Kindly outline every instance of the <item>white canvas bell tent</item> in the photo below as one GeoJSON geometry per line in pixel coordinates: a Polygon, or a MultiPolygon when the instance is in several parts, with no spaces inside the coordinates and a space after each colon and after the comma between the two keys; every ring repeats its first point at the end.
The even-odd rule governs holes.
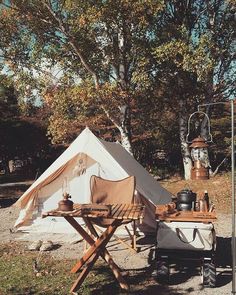
{"type": "MultiPolygon", "coordinates": [[[[28,232],[65,233],[74,232],[74,229],[62,218],[49,217],[42,219],[42,213],[57,208],[59,202],[62,198],[63,191],[67,192],[71,195],[73,203],[90,203],[90,176],[96,175],[109,180],[119,180],[134,174],[136,181],[136,186],[135,195],[145,206],[145,214],[143,222],[139,228],[144,234],[154,232],[156,227],[155,214],[155,208],[154,204],[163,204],[168,203],[171,199],[171,194],[162,187],[119,143],[107,142],[98,138],[86,127],[77,138],[45,172],[37,179],[14,205],[21,209],[15,227],[28,232]]],[[[81,222],[83,220],[77,219],[81,222]]]]}

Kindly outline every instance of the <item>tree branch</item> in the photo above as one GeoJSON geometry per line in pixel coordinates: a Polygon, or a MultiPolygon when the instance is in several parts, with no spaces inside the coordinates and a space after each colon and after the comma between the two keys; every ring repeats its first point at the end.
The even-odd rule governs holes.
{"type": "Polygon", "coordinates": [[[93,76],[96,88],[100,87],[99,86],[99,81],[98,76],[97,74],[87,62],[84,57],[76,41],[69,33],[66,29],[64,24],[63,22],[56,14],[52,9],[50,1],[48,1],[48,4],[44,2],[45,7],[46,7],[51,15],[58,24],[61,31],[68,39],[68,41],[71,46],[72,47],[79,58],[82,64],[89,73],[93,76]]]}
{"type": "Polygon", "coordinates": [[[6,7],[7,8],[14,10],[19,12],[20,10],[4,2],[4,4],[2,0],[0,4],[6,7]]]}
{"type": "Polygon", "coordinates": [[[217,174],[220,167],[226,160],[227,159],[227,155],[220,163],[216,168],[215,171],[210,174],[211,176],[212,177],[213,177],[217,174]]]}

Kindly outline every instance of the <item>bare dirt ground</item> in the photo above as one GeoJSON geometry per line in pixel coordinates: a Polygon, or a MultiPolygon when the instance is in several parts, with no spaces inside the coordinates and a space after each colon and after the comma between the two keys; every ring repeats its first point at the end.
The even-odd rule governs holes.
{"type": "MultiPolygon", "coordinates": [[[[215,188],[229,184],[224,181],[224,183],[217,183],[208,187],[216,190],[217,197],[214,194],[214,202],[218,204],[219,209],[217,222],[215,224],[217,239],[216,261],[217,265],[217,284],[216,288],[203,288],[201,279],[199,263],[193,262],[184,266],[182,263],[171,265],[170,283],[162,285],[157,282],[155,275],[156,264],[155,257],[155,238],[151,238],[139,237],[138,242],[139,253],[132,252],[119,244],[114,240],[110,243],[108,249],[113,257],[115,262],[126,272],[127,280],[131,285],[131,292],[127,294],[155,294],[162,295],[167,294],[171,295],[190,294],[194,295],[201,294],[209,295],[214,294],[226,295],[231,294],[232,287],[231,270],[231,215],[229,210],[230,206],[230,199],[225,192],[221,193],[215,188]],[[132,293],[132,281],[136,275],[140,281],[140,286],[133,286],[134,291],[132,293]],[[225,195],[225,198],[222,202],[217,196],[221,196],[225,195]]],[[[14,201],[14,197],[12,200],[5,198],[0,201],[0,242],[5,244],[10,243],[20,247],[26,250],[30,242],[28,241],[21,241],[22,233],[12,233],[11,230],[18,215],[18,209],[10,206],[14,201]]],[[[73,243],[69,242],[61,242],[57,243],[52,251],[46,253],[45,255],[51,255],[56,259],[75,259],[82,255],[84,248],[84,242],[73,243]]],[[[171,188],[170,183],[166,183],[167,188],[174,193],[184,187],[177,180],[171,188]]],[[[221,181],[221,179],[217,179],[213,181],[221,181]]],[[[41,236],[42,240],[47,237],[41,236]]]]}

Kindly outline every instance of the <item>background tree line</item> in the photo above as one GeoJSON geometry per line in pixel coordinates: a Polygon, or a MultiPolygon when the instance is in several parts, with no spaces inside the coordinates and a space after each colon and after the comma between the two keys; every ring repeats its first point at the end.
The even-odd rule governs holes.
{"type": "MultiPolygon", "coordinates": [[[[163,166],[169,166],[170,170],[183,169],[185,178],[189,178],[189,172],[192,164],[188,145],[186,141],[188,115],[196,110],[198,104],[226,100],[235,95],[235,8],[235,1],[226,0],[194,1],[189,0],[171,1],[139,1],[115,0],[99,1],[47,0],[39,1],[21,0],[2,1],[0,12],[0,26],[1,30],[0,51],[2,69],[11,73],[21,112],[28,117],[38,118],[37,122],[43,122],[53,143],[69,143],[85,126],[89,126],[100,137],[110,140],[120,140],[123,146],[145,166],[154,171],[163,156],[160,152],[165,151],[169,164],[163,160],[163,166]]],[[[218,120],[222,113],[217,109],[206,109],[210,117],[214,116],[216,129],[212,128],[221,143],[219,148],[215,148],[212,158],[217,166],[217,154],[226,154],[227,139],[231,135],[223,132],[229,128],[227,116],[220,124],[218,120]]],[[[202,134],[206,126],[202,124],[202,134]]]]}

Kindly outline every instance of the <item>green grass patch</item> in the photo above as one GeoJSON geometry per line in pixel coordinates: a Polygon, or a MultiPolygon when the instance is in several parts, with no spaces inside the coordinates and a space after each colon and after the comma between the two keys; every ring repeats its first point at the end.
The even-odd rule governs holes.
{"type": "MultiPolygon", "coordinates": [[[[53,260],[48,253],[39,254],[39,252],[33,252],[25,251],[21,245],[16,243],[12,243],[8,244],[0,244],[0,295],[29,295],[33,294],[48,295],[60,295],[69,294],[69,291],[78,274],[71,274],[70,271],[75,262],[71,260],[53,260]],[[35,271],[35,261],[37,261],[37,268],[38,272],[35,271]]],[[[98,261],[82,285],[78,293],[79,294],[87,295],[92,294],[120,294],[118,283],[115,280],[108,266],[105,263],[98,261]]]]}

